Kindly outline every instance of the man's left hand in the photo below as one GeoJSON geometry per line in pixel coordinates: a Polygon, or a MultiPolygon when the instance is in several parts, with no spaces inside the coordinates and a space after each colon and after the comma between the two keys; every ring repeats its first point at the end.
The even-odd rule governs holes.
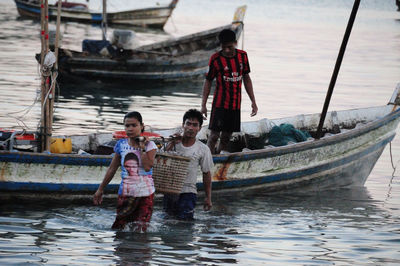
{"type": "Polygon", "coordinates": [[[252,110],[251,117],[256,115],[258,111],[258,108],[256,103],[252,103],[252,110]]]}
{"type": "Polygon", "coordinates": [[[203,207],[204,211],[208,211],[212,208],[212,204],[211,199],[206,198],[204,202],[204,203],[203,207]]]}

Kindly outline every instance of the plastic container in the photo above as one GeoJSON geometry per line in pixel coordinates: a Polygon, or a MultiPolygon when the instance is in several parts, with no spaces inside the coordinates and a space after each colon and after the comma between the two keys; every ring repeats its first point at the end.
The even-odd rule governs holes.
{"type": "Polygon", "coordinates": [[[50,152],[53,153],[57,153],[68,154],[72,152],[72,145],[71,138],[51,138],[50,152]]]}

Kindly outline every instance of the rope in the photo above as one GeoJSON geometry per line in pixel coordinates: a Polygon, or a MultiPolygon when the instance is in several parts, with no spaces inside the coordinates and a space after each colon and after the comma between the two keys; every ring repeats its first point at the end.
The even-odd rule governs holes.
{"type": "MultiPolygon", "coordinates": [[[[54,76],[53,78],[53,75],[50,75],[51,79],[51,86],[50,86],[48,91],[43,102],[42,109],[44,109],[44,107],[52,90],[56,83],[56,79],[58,75],[57,71],[54,76]]],[[[37,131],[39,131],[42,120],[43,119],[40,119],[37,125],[37,131]]],[[[53,114],[55,109],[55,104],[53,108],[53,114]]],[[[53,96],[54,98],[54,95],[53,96]]]]}
{"type": "Polygon", "coordinates": [[[177,28],[173,20],[173,17],[171,13],[169,20],[170,20],[172,25],[173,25],[174,29],[174,32],[177,32],[177,28]]]}
{"type": "Polygon", "coordinates": [[[390,141],[389,146],[391,163],[393,170],[392,175],[392,179],[393,179],[396,169],[396,167],[393,161],[392,149],[392,145],[390,144],[392,144],[390,141]]]}
{"type": "MultiPolygon", "coordinates": [[[[29,113],[37,103],[38,102],[39,102],[40,93],[40,89],[37,89],[36,92],[36,96],[31,105],[28,106],[22,109],[22,110],[5,113],[4,116],[10,116],[10,117],[15,119],[18,124],[18,128],[19,127],[24,131],[34,130],[35,129],[31,128],[25,124],[23,120],[29,113]],[[21,115],[17,116],[13,116],[13,114],[19,114],[17,113],[22,113],[21,115]]],[[[37,67],[37,74],[39,78],[40,76],[40,67],[39,69],[40,64],[38,62],[37,67]]]]}
{"type": "Polygon", "coordinates": [[[389,143],[390,153],[391,163],[393,170],[391,178],[388,185],[388,191],[386,195],[386,197],[383,204],[385,205],[391,197],[391,193],[393,186],[392,186],[395,175],[394,175],[396,170],[396,166],[394,165],[392,153],[392,146],[390,141],[389,143]]]}

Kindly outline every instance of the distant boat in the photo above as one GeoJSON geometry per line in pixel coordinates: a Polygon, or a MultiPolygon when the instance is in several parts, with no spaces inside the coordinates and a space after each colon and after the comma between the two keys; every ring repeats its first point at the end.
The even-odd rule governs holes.
{"type": "MultiPolygon", "coordinates": [[[[142,27],[163,28],[168,19],[171,15],[178,1],[179,0],[172,0],[168,6],[147,8],[115,12],[107,12],[107,23],[111,25],[128,25],[142,27]]],[[[75,3],[65,1],[62,2],[61,15],[61,20],[74,21],[87,23],[102,24],[102,12],[90,12],[85,4],[75,3]]],[[[20,16],[40,19],[40,0],[14,0],[16,4],[20,16]]],[[[53,6],[49,6],[48,10],[50,19],[56,19],[57,15],[57,3],[53,6]]]]}
{"type": "MultiPolygon", "coordinates": [[[[328,112],[324,126],[325,136],[318,140],[309,140],[279,147],[267,146],[266,138],[273,124],[291,123],[296,129],[306,130],[313,135],[317,131],[320,113],[269,120],[263,119],[258,121],[242,123],[241,133],[233,136],[240,141],[231,141],[232,146],[240,151],[212,156],[215,166],[213,170],[212,181],[213,194],[258,189],[268,193],[287,192],[295,190],[306,191],[312,190],[316,191],[353,186],[363,186],[386,145],[394,139],[400,119],[400,83],[393,94],[388,105],[340,111],[328,112]]],[[[84,197],[89,197],[95,192],[105,173],[112,157],[107,155],[50,154],[30,152],[4,151],[0,152],[0,198],[26,197],[62,199],[84,197]]],[[[94,134],[87,136],[71,136],[74,151],[81,149],[88,150],[100,147],[98,143],[108,143],[112,138],[112,134],[94,134]]],[[[115,196],[120,182],[119,178],[114,178],[107,188],[107,193],[115,196]]],[[[175,156],[158,153],[156,163],[156,168],[175,156]]],[[[152,134],[167,137],[176,132],[176,129],[154,131],[152,134]]],[[[207,130],[205,126],[198,134],[199,140],[206,141],[207,130]]],[[[199,191],[203,191],[202,175],[199,171],[197,186],[199,191]]]]}
{"type": "Polygon", "coordinates": [[[159,81],[172,81],[184,79],[190,79],[201,76],[206,73],[210,56],[219,49],[220,45],[218,39],[218,35],[222,29],[231,29],[236,32],[237,39],[240,37],[243,27],[243,18],[246,10],[246,6],[242,6],[237,9],[232,23],[224,26],[188,35],[174,39],[138,47],[132,50],[128,49],[114,56],[104,56],[98,53],[93,53],[73,51],[64,49],[60,49],[59,58],[59,74],[60,80],[68,82],[72,80],[86,81],[89,80],[115,84],[130,81],[146,81],[150,82],[159,81]]]}

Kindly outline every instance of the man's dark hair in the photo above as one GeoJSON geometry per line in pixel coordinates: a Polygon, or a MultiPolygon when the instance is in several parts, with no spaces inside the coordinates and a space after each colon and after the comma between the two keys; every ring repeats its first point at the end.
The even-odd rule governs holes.
{"type": "Polygon", "coordinates": [[[196,109],[190,109],[184,114],[183,119],[183,125],[187,119],[197,119],[201,128],[202,125],[203,123],[203,116],[201,112],[196,109]]]}
{"type": "Polygon", "coordinates": [[[236,36],[235,32],[229,29],[225,29],[221,31],[218,36],[219,42],[222,44],[232,42],[236,42],[236,36]]]}

